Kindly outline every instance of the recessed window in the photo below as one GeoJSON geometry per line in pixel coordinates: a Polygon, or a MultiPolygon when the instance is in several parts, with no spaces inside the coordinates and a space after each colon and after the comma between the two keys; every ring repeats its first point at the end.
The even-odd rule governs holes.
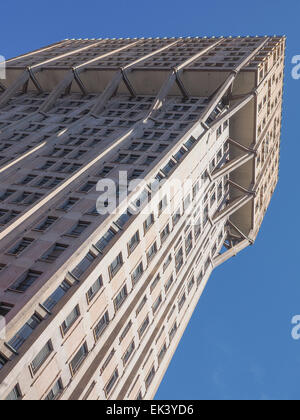
{"type": "Polygon", "coordinates": [[[77,305],[68,316],[61,326],[61,329],[64,336],[80,316],[80,312],[79,305],[77,305]]]}
{"type": "Polygon", "coordinates": [[[135,344],[134,340],[133,340],[127,349],[122,358],[124,366],[126,365],[129,360],[135,349],[135,344]]]}
{"type": "Polygon", "coordinates": [[[34,240],[35,239],[29,238],[23,238],[14,245],[7,253],[11,255],[17,256],[21,254],[34,240]]]}
{"type": "Polygon", "coordinates": [[[148,374],[146,378],[145,385],[146,383],[146,388],[150,388],[149,387],[151,384],[154,378],[156,371],[155,372],[155,367],[153,366],[148,374]]]}
{"type": "Polygon", "coordinates": [[[140,326],[138,332],[139,334],[139,338],[141,338],[144,334],[148,327],[150,323],[149,317],[147,314],[147,316],[140,326]]]}
{"type": "Polygon", "coordinates": [[[14,388],[8,395],[5,399],[6,401],[13,400],[21,400],[22,398],[22,397],[19,385],[16,385],[14,388]]]}
{"type": "Polygon", "coordinates": [[[106,396],[108,396],[112,390],[117,381],[119,377],[118,369],[116,369],[113,374],[109,381],[108,382],[105,387],[105,392],[106,396]]]}
{"type": "Polygon", "coordinates": [[[155,279],[152,283],[150,287],[150,293],[152,293],[160,281],[160,274],[158,274],[155,279]]]}
{"type": "Polygon", "coordinates": [[[5,317],[12,309],[15,306],[13,305],[8,303],[2,302],[0,302],[0,316],[1,316],[5,317]]]}
{"type": "Polygon", "coordinates": [[[167,238],[168,237],[170,233],[170,228],[168,223],[165,228],[162,230],[160,235],[161,239],[161,243],[164,243],[167,238]]]}
{"type": "Polygon", "coordinates": [[[112,239],[116,236],[116,233],[111,227],[100,239],[95,245],[96,248],[101,252],[105,249],[112,239]]]}
{"type": "Polygon", "coordinates": [[[97,182],[92,181],[88,181],[87,183],[83,185],[80,189],[80,192],[84,192],[86,193],[93,189],[95,187],[96,183],[97,182]]]}
{"type": "Polygon", "coordinates": [[[34,314],[27,322],[18,332],[8,343],[10,347],[14,349],[16,351],[20,348],[27,339],[37,327],[41,322],[41,318],[38,315],[34,314]]]}
{"type": "Polygon", "coordinates": [[[118,272],[122,266],[123,264],[123,259],[122,254],[121,252],[111,264],[109,267],[109,270],[110,278],[113,278],[118,272]]]}
{"type": "Polygon", "coordinates": [[[169,338],[170,344],[173,339],[177,331],[177,322],[175,322],[169,333],[169,338]]]}
{"type": "Polygon", "coordinates": [[[147,218],[144,223],[144,229],[145,233],[147,232],[154,223],[154,215],[152,214],[150,214],[147,218]]]}
{"type": "Polygon", "coordinates": [[[81,277],[87,270],[92,264],[96,258],[91,252],[88,252],[88,253],[78,265],[73,269],[71,273],[76,279],[80,279],[81,277]]]}
{"type": "Polygon", "coordinates": [[[55,291],[43,304],[44,307],[50,312],[62,298],[68,291],[71,287],[71,285],[65,281],[64,280],[61,284],[55,291]]]}
{"type": "Polygon", "coordinates": [[[155,301],[152,307],[153,311],[153,314],[155,314],[159,308],[162,302],[162,296],[161,293],[155,301]]]}
{"type": "Polygon", "coordinates": [[[174,282],[174,278],[173,275],[171,275],[165,285],[165,292],[167,293],[171,287],[174,282]]]}
{"type": "Polygon", "coordinates": [[[26,291],[42,274],[43,273],[31,270],[29,270],[21,276],[18,280],[9,287],[9,291],[10,290],[22,293],[26,291]]]}
{"type": "Polygon", "coordinates": [[[158,355],[158,363],[159,365],[162,361],[167,351],[167,347],[165,342],[161,349],[158,355]]]}
{"type": "Polygon", "coordinates": [[[97,342],[98,340],[101,336],[108,325],[109,323],[109,314],[107,310],[104,315],[101,318],[94,329],[94,333],[95,339],[97,342]]]}
{"type": "Polygon", "coordinates": [[[133,236],[129,242],[128,243],[128,250],[129,254],[131,254],[140,242],[139,231],[137,231],[133,236]]]}
{"type": "Polygon", "coordinates": [[[72,375],[74,376],[79,369],[86,358],[88,354],[88,350],[87,345],[88,344],[84,343],[77,352],[70,364],[70,367],[72,375]]]}
{"type": "Polygon", "coordinates": [[[189,280],[188,285],[188,293],[190,293],[192,289],[195,284],[195,279],[193,275],[192,278],[189,280]]]}
{"type": "Polygon", "coordinates": [[[147,257],[148,263],[150,263],[156,254],[157,252],[157,244],[155,241],[149,249],[148,249],[147,253],[147,257]]]}
{"type": "Polygon", "coordinates": [[[143,262],[140,262],[138,266],[136,268],[132,273],[131,278],[132,276],[132,283],[134,287],[138,282],[143,274],[144,273],[143,262]]]}
{"type": "Polygon", "coordinates": [[[51,341],[48,341],[46,344],[34,359],[30,365],[32,373],[35,374],[43,364],[49,356],[52,353],[53,349],[51,341]]]}
{"type": "Polygon", "coordinates": [[[4,356],[0,354],[0,370],[2,369],[7,362],[7,360],[4,356]]]}
{"type": "Polygon", "coordinates": [[[121,307],[126,299],[128,295],[127,290],[127,286],[125,285],[121,290],[114,300],[114,303],[115,311],[118,311],[121,307]]]}
{"type": "Polygon", "coordinates": [[[128,323],[120,336],[119,341],[120,339],[120,343],[122,342],[131,328],[132,326],[132,322],[130,319],[129,323],[128,323]]]}
{"type": "Polygon", "coordinates": [[[183,293],[178,302],[178,308],[179,312],[180,312],[183,306],[186,301],[186,295],[187,294],[183,293]]]}
{"type": "Polygon", "coordinates": [[[103,283],[102,276],[100,276],[88,291],[87,294],[88,302],[91,302],[99,291],[103,286],[103,283]]]}
{"type": "Polygon", "coordinates": [[[76,237],[79,237],[89,226],[91,224],[90,222],[80,221],[65,235],[76,237]]]}
{"type": "Polygon", "coordinates": [[[63,390],[63,385],[61,379],[59,379],[59,380],[55,382],[54,386],[52,387],[50,391],[47,395],[45,399],[45,400],[52,401],[57,399],[62,392],[63,390]]]}
{"type": "Polygon", "coordinates": [[[59,210],[68,211],[79,201],[79,198],[74,198],[70,197],[59,207],[58,208],[59,210]]]}
{"type": "Polygon", "coordinates": [[[182,267],[183,265],[183,251],[181,247],[177,252],[175,257],[175,261],[176,271],[178,273],[182,267]]]}
{"type": "Polygon", "coordinates": [[[53,225],[58,218],[56,217],[48,216],[47,218],[43,220],[40,224],[35,227],[34,230],[41,231],[39,232],[44,232],[53,225]]]}
{"type": "Polygon", "coordinates": [[[164,196],[162,200],[159,202],[158,211],[160,215],[163,211],[164,211],[168,204],[167,196],[164,196]]]}
{"type": "Polygon", "coordinates": [[[68,245],[67,245],[56,243],[40,258],[40,260],[51,263],[56,261],[61,255],[68,247],[68,245]]]}

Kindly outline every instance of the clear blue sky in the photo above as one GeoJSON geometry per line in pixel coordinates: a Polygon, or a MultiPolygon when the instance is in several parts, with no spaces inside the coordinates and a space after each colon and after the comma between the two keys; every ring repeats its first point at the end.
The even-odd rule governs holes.
{"type": "Polygon", "coordinates": [[[294,81],[291,77],[291,56],[300,54],[299,0],[253,0],[249,2],[230,0],[203,1],[199,0],[115,0],[109,1],[89,0],[81,1],[69,0],[51,1],[2,1],[0,30],[1,40],[0,54],[8,58],[66,38],[176,36],[206,36],[285,34],[288,38],[280,177],[280,181],[256,244],[215,271],[186,331],[157,395],[157,399],[300,399],[300,341],[293,341],[291,337],[291,318],[300,313],[299,238],[299,218],[297,208],[300,204],[297,171],[299,167],[300,145],[298,127],[300,123],[299,110],[300,81],[294,81]]]}

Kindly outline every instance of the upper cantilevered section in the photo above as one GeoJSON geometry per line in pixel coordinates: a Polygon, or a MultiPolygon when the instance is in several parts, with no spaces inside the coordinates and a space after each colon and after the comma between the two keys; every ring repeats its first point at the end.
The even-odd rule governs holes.
{"type": "MultiPolygon", "coordinates": [[[[145,372],[147,386],[143,396],[152,397],[159,382],[149,384],[157,370],[161,379],[167,363],[158,368],[153,343],[163,344],[161,330],[176,326],[183,331],[189,315],[182,316],[187,294],[190,311],[194,308],[212,269],[254,242],[278,179],[285,37],[126,39],[104,40],[67,40],[7,61],[7,78],[0,84],[0,308],[6,319],[6,338],[0,341],[0,382],[18,383],[28,399],[38,395],[42,399],[47,393],[46,381],[27,369],[51,335],[53,347],[64,349],[51,357],[52,372],[62,371],[65,398],[81,399],[98,379],[94,377],[101,364],[101,378],[107,390],[100,395],[123,399],[134,396],[145,372]],[[99,179],[111,178],[118,186],[120,172],[126,172],[129,181],[137,180],[138,185],[125,200],[118,187],[117,214],[99,215],[94,208],[100,193],[95,190],[99,179]],[[128,335],[121,344],[122,330],[135,311],[132,324],[137,337],[141,321],[145,321],[147,304],[151,314],[145,329],[147,335],[139,338],[139,351],[124,367],[118,354],[129,349],[128,335]],[[82,316],[81,325],[74,335],[59,336],[59,327],[76,305],[82,316]],[[154,228],[147,230],[143,214],[135,212],[146,196],[157,209],[148,223],[154,228]],[[180,198],[181,185],[172,193],[166,193],[167,183],[175,179],[182,181],[189,179],[193,185],[186,197],[180,198]],[[72,362],[78,343],[85,343],[81,349],[87,368],[78,374],[72,362]],[[102,291],[95,304],[88,296],[100,274],[102,291]],[[152,192],[150,186],[159,179],[164,198],[156,203],[158,194],[152,192]],[[169,285],[172,267],[176,294],[166,292],[165,285],[169,285]],[[172,202],[181,215],[164,213],[166,204],[172,202]],[[195,295],[181,293],[188,279],[188,291],[197,284],[195,295]],[[107,328],[99,340],[99,316],[107,328]],[[109,370],[116,358],[119,364],[117,373],[109,370]],[[117,381],[122,371],[122,380],[112,389],[110,379],[117,381]],[[121,291],[127,303],[119,305],[121,291]],[[173,310],[179,298],[179,309],[173,310]],[[150,362],[155,364],[154,374],[150,362]]],[[[176,347],[169,339],[169,355],[176,347]]]]}

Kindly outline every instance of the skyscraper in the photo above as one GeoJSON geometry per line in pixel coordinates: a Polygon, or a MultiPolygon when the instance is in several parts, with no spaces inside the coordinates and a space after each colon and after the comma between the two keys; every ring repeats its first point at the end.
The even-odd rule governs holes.
{"type": "Polygon", "coordinates": [[[0,327],[0,399],[16,400],[59,399],[152,399],[156,391],[213,269],[254,242],[278,180],[285,42],[285,37],[271,37],[66,40],[7,61],[5,78],[0,85],[0,327]]]}

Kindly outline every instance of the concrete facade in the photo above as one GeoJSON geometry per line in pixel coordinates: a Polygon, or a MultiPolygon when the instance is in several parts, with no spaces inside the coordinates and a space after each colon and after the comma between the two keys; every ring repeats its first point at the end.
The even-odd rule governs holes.
{"type": "Polygon", "coordinates": [[[145,399],[153,398],[213,269],[254,242],[278,180],[285,42],[285,37],[269,37],[84,40],[67,40],[7,61],[7,77],[0,86],[0,315],[5,318],[5,333],[0,334],[0,399],[44,400],[145,399]],[[116,202],[116,211],[99,215],[98,208],[104,209],[111,201],[116,202]],[[117,187],[116,191],[103,189],[103,183],[117,187]]]}

